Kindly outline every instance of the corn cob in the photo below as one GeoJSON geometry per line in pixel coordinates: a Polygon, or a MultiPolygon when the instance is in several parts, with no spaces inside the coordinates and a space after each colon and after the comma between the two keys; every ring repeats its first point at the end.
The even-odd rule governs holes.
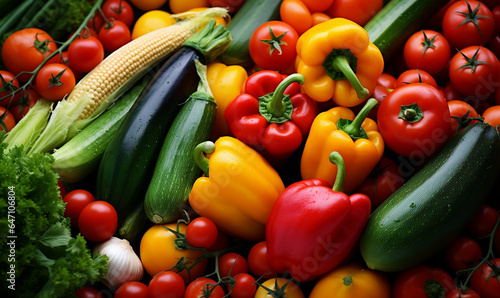
{"type": "Polygon", "coordinates": [[[210,8],[176,24],[153,31],[130,42],[107,57],[81,80],[67,98],[60,101],[52,112],[48,124],[37,140],[27,153],[30,154],[38,152],[49,152],[66,142],[103,112],[117,98],[128,89],[142,76],[165,58],[179,49],[185,40],[211,19],[227,15],[227,10],[222,8],[210,8]]]}

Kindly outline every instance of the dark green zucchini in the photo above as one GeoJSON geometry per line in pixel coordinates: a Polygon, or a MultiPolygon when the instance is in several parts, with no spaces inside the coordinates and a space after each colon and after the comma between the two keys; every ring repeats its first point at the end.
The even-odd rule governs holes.
{"type": "Polygon", "coordinates": [[[500,136],[496,128],[484,123],[477,123],[467,127],[449,140],[444,146],[428,163],[397,190],[372,213],[360,239],[360,248],[362,256],[369,268],[389,272],[400,271],[420,263],[441,251],[455,239],[470,221],[484,203],[500,172],[500,136]]]}
{"type": "Polygon", "coordinates": [[[225,27],[221,25],[214,27],[215,21],[210,21],[204,28],[190,37],[179,50],[164,63],[142,93],[122,123],[113,139],[106,149],[99,165],[96,187],[97,199],[109,201],[115,208],[121,220],[143,203],[144,197],[151,178],[160,149],[172,122],[179,109],[179,105],[187,99],[196,89],[199,79],[196,72],[194,61],[200,60],[206,63],[212,60],[226,48],[231,39],[229,33],[225,27]]]}
{"type": "Polygon", "coordinates": [[[267,21],[275,20],[279,20],[280,14],[280,7],[282,0],[246,0],[240,9],[236,13],[227,27],[233,38],[231,43],[225,52],[221,54],[220,59],[222,63],[227,64],[234,65],[234,64],[246,66],[251,64],[252,62],[249,51],[249,42],[252,35],[256,28],[267,21]]]}
{"type": "Polygon", "coordinates": [[[197,92],[193,93],[178,113],[169,130],[164,142],[156,164],[154,172],[145,197],[144,206],[146,214],[151,221],[156,224],[170,223],[181,217],[184,208],[193,184],[198,177],[202,174],[201,170],[195,162],[193,155],[195,147],[200,143],[209,139],[214,126],[217,106],[209,88],[206,76],[206,66],[196,62],[200,82],[197,92]]]}
{"type": "Polygon", "coordinates": [[[445,4],[450,0],[390,0],[364,27],[368,33],[372,42],[379,48],[385,59],[390,59],[397,51],[401,49],[408,37],[412,34],[421,29],[421,25],[436,13],[445,4]]]}

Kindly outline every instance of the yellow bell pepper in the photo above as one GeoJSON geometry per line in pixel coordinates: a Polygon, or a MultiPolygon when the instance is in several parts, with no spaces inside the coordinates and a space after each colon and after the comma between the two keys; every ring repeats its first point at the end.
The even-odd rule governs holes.
{"type": "Polygon", "coordinates": [[[370,40],[367,31],[355,22],[342,18],[333,18],[312,27],[301,35],[297,43],[297,53],[296,66],[297,72],[305,77],[303,88],[305,93],[318,102],[325,102],[331,99],[339,106],[352,107],[360,104],[368,98],[375,88],[377,78],[382,74],[384,66],[383,56],[380,51],[370,40]]]}
{"type": "Polygon", "coordinates": [[[303,179],[321,178],[333,185],[337,174],[337,166],[329,161],[329,154],[334,151],[340,152],[344,160],[345,168],[344,193],[351,194],[367,177],[382,157],[384,150],[384,142],[375,121],[366,117],[369,112],[377,103],[376,99],[370,98],[357,116],[347,107],[335,107],[319,114],[315,117],[305,144],[301,159],[301,174],[303,179]]]}
{"type": "Polygon", "coordinates": [[[207,79],[214,98],[217,104],[216,120],[212,135],[210,139],[215,140],[221,136],[230,135],[229,128],[224,116],[224,112],[228,104],[235,98],[243,92],[246,79],[247,81],[248,75],[246,69],[238,65],[232,65],[228,66],[222,63],[216,62],[211,62],[207,68],[207,79]]]}
{"type": "Polygon", "coordinates": [[[260,241],[265,239],[265,227],[268,216],[275,201],[284,188],[284,184],[275,169],[256,151],[237,139],[229,136],[219,137],[215,143],[210,141],[204,142],[197,146],[195,150],[195,160],[205,174],[196,180],[189,195],[189,202],[194,211],[200,215],[212,219],[221,230],[232,236],[249,241],[260,241]],[[210,154],[209,159],[204,154],[210,154]]]}

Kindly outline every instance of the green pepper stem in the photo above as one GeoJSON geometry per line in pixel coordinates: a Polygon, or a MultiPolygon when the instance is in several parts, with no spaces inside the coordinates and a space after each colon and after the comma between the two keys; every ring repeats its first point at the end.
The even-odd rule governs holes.
{"type": "Polygon", "coordinates": [[[356,136],[360,137],[360,129],[363,122],[366,118],[371,110],[378,104],[378,102],[375,98],[372,98],[368,99],[365,105],[359,112],[353,121],[348,125],[343,128],[343,129],[347,134],[356,136]]]}
{"type": "Polygon", "coordinates": [[[330,153],[329,158],[330,162],[336,165],[337,167],[337,173],[334,184],[332,188],[332,190],[339,192],[343,192],[343,189],[345,177],[345,164],[343,158],[339,152],[335,151],[334,151],[330,153]]]}
{"type": "Polygon", "coordinates": [[[343,73],[347,80],[348,80],[355,90],[359,99],[365,99],[370,93],[368,89],[364,87],[356,76],[349,64],[347,57],[343,55],[338,55],[333,58],[332,65],[334,70],[343,73]]]}
{"type": "Polygon", "coordinates": [[[280,117],[284,114],[286,110],[286,106],[283,104],[283,100],[284,92],[288,86],[297,81],[299,84],[303,84],[305,80],[303,75],[296,73],[288,76],[283,80],[279,83],[275,90],[272,94],[271,100],[267,103],[266,108],[268,112],[272,114],[272,116],[276,117],[280,117]]]}
{"type": "Polygon", "coordinates": [[[209,154],[214,152],[215,150],[215,144],[211,141],[206,141],[197,145],[194,150],[194,159],[199,168],[203,171],[206,177],[210,176],[209,175],[209,160],[205,155],[205,154],[209,154]]]}

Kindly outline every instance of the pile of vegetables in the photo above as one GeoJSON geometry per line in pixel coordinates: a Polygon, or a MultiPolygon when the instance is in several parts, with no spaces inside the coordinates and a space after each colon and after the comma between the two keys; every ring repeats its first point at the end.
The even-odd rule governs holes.
{"type": "Polygon", "coordinates": [[[389,1],[335,0],[154,0],[36,1],[0,1],[1,9],[10,11],[0,20],[1,51],[0,90],[0,211],[5,215],[0,218],[3,292],[22,297],[281,297],[397,297],[478,297],[500,297],[500,203],[497,196],[500,177],[500,3],[496,0],[393,0],[389,1]]]}

